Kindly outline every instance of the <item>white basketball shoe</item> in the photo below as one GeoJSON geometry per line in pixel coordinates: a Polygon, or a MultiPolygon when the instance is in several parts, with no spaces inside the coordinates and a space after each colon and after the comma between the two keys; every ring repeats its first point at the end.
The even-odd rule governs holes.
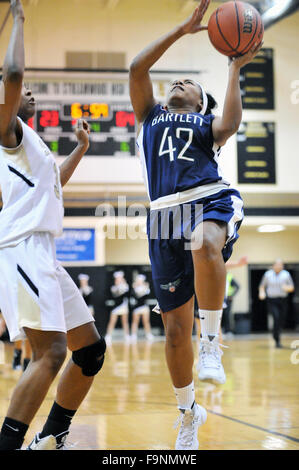
{"type": "MultiPolygon", "coordinates": [[[[61,434],[65,434],[62,437],[58,442],[58,440],[52,435],[47,436],[43,438],[39,438],[39,434],[36,434],[33,440],[27,448],[27,450],[67,450],[68,447],[73,447],[73,445],[67,446],[65,441],[66,441],[67,436],[69,433],[67,432],[61,434]]],[[[59,437],[60,435],[56,436],[59,437]]]]}
{"type": "Polygon", "coordinates": [[[195,403],[191,410],[180,410],[180,415],[174,426],[175,428],[181,423],[175,446],[175,450],[198,450],[199,444],[197,435],[199,426],[203,425],[207,419],[207,414],[206,409],[195,403]]]}
{"type": "Polygon", "coordinates": [[[219,384],[224,384],[226,381],[226,377],[223,366],[221,360],[223,353],[220,347],[218,337],[213,337],[215,338],[211,341],[208,339],[201,339],[199,346],[199,358],[197,366],[199,380],[205,381],[210,381],[215,382],[219,384]]]}

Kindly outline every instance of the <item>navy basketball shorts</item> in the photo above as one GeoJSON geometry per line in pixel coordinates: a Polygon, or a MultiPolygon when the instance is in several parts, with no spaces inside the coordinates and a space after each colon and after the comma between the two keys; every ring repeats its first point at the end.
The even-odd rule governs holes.
{"type": "Polygon", "coordinates": [[[147,230],[149,245],[149,253],[152,269],[152,275],[155,293],[159,305],[163,312],[167,312],[185,304],[194,294],[194,271],[190,241],[191,235],[197,226],[207,219],[227,223],[227,240],[222,251],[224,262],[228,260],[232,253],[233,245],[239,237],[238,231],[243,219],[243,202],[239,192],[233,189],[225,189],[213,195],[187,203],[164,209],[150,210],[147,222],[147,230]]]}

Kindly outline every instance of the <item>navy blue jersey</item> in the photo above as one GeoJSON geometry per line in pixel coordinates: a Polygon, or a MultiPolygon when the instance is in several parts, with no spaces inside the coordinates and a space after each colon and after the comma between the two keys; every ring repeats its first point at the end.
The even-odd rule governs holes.
{"type": "Polygon", "coordinates": [[[198,113],[178,114],[167,111],[161,105],[157,104],[153,108],[145,120],[138,136],[137,143],[139,148],[144,177],[150,200],[154,201],[161,197],[185,191],[196,187],[220,183],[228,184],[223,178],[218,163],[221,148],[214,143],[212,131],[212,123],[214,118],[212,114],[204,116],[198,113]]]}

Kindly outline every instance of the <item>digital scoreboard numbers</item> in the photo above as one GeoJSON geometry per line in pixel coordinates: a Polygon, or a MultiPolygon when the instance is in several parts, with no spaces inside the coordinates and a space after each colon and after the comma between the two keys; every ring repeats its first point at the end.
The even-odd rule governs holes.
{"type": "Polygon", "coordinates": [[[95,102],[90,103],[74,102],[38,102],[36,116],[33,125],[43,140],[48,145],[52,152],[58,156],[65,156],[70,154],[75,148],[77,141],[75,134],[75,127],[78,119],[85,119],[89,124],[91,132],[90,135],[90,146],[86,154],[89,156],[135,156],[135,116],[129,103],[117,103],[95,102]]]}
{"type": "Polygon", "coordinates": [[[241,69],[240,78],[240,84],[242,99],[243,109],[265,109],[270,110],[274,109],[274,89],[273,66],[273,49],[267,48],[262,48],[259,52],[252,62],[251,62],[241,69]]]}
{"type": "Polygon", "coordinates": [[[269,123],[259,122],[243,122],[240,127],[237,134],[238,175],[238,183],[249,184],[276,184],[275,159],[275,125],[273,122],[269,123]]]}

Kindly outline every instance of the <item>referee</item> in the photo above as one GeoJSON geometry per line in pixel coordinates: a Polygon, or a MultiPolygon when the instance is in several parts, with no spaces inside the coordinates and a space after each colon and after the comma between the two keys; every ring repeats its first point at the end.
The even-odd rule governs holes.
{"type": "Polygon", "coordinates": [[[280,333],[283,326],[287,308],[287,298],[288,294],[294,291],[294,284],[291,276],[289,272],[283,269],[284,267],[283,263],[281,259],[277,259],[270,270],[266,271],[259,286],[259,299],[263,300],[267,297],[267,304],[268,312],[272,315],[274,320],[273,335],[277,348],[281,348],[280,339],[280,333]]]}

